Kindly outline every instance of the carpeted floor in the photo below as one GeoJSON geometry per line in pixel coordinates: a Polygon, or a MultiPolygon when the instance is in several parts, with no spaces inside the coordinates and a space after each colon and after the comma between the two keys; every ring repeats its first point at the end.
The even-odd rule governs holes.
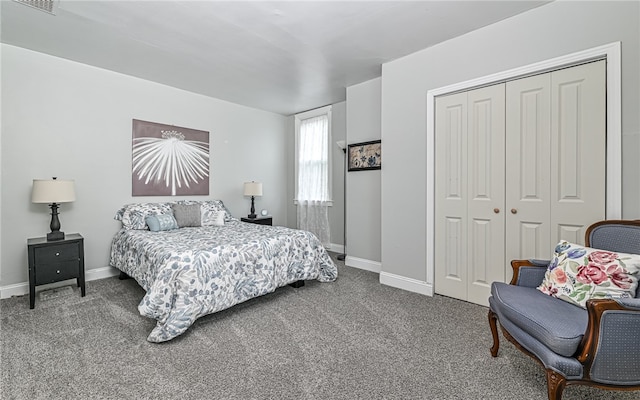
{"type": "MultiPolygon", "coordinates": [[[[271,294],[200,319],[182,336],[162,345],[145,341],[155,322],[138,314],[137,305],[144,293],[133,280],[121,281],[116,278],[87,282],[87,296],[81,299],[78,288],[45,301],[36,300],[36,309],[29,310],[27,295],[0,301],[1,399],[475,399],[547,399],[543,368],[503,340],[499,357],[494,359],[488,354],[491,341],[486,308],[440,296],[428,297],[380,285],[377,274],[347,267],[338,261],[340,278],[334,283],[308,282],[302,289],[284,287],[271,294]]],[[[640,392],[614,392],[582,387],[568,387],[563,400],[592,399],[640,399],[640,392]]]]}

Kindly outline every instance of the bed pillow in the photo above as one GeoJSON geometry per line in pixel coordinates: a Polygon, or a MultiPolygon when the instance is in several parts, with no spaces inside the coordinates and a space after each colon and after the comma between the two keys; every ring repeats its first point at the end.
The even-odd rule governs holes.
{"type": "Polygon", "coordinates": [[[210,200],[212,201],[207,201],[203,202],[203,207],[214,207],[216,208],[224,214],[224,221],[226,222],[231,221],[236,219],[237,218],[233,217],[231,213],[224,204],[222,200],[210,200]]]}
{"type": "Polygon", "coordinates": [[[553,259],[549,265],[542,283],[538,288],[541,292],[585,308],[588,300],[592,299],[613,298],[634,298],[637,289],[640,272],[640,255],[613,252],[586,247],[565,241],[561,241],[556,247],[553,259]]]}
{"type": "Polygon", "coordinates": [[[197,227],[201,226],[201,213],[200,204],[173,204],[172,206],[173,214],[180,228],[185,227],[197,227]]]}
{"type": "Polygon", "coordinates": [[[225,222],[225,213],[221,211],[208,211],[205,207],[201,207],[201,226],[223,226],[225,222]]]}
{"type": "MultiPolygon", "coordinates": [[[[209,215],[213,215],[213,212],[220,211],[224,213],[224,221],[226,222],[231,221],[236,219],[232,215],[226,207],[221,200],[207,200],[203,201],[195,200],[181,200],[176,202],[178,204],[200,204],[203,211],[202,214],[209,213],[207,217],[209,219],[209,215]]],[[[202,226],[211,225],[203,216],[202,222],[202,226]]]]}
{"type": "Polygon", "coordinates": [[[150,231],[155,231],[153,232],[170,230],[174,229],[178,229],[178,225],[175,217],[171,214],[161,214],[157,215],[151,215],[146,217],[145,220],[148,226],[150,231]]]}
{"type": "Polygon", "coordinates": [[[122,221],[123,228],[127,229],[142,230],[146,230],[147,229],[146,217],[151,215],[166,214],[171,213],[171,203],[135,203],[126,205],[116,212],[114,219],[122,221]]]}

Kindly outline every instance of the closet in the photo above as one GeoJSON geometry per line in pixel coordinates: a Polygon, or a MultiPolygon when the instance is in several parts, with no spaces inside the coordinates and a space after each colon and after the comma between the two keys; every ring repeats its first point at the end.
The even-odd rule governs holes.
{"type": "Polygon", "coordinates": [[[602,60],[436,98],[435,129],[435,292],[444,295],[487,306],[491,281],[508,282],[511,278],[510,260],[532,258],[549,259],[556,243],[561,239],[582,243],[586,226],[605,217],[606,135],[606,61],[602,60]]]}

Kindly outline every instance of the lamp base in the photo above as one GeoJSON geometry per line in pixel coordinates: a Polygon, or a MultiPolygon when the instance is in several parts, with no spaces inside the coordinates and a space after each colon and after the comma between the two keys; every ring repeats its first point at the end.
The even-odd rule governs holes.
{"type": "Polygon", "coordinates": [[[65,236],[64,232],[58,231],[54,231],[56,232],[51,232],[47,234],[47,241],[53,241],[64,240],[65,236]]]}
{"type": "Polygon", "coordinates": [[[253,219],[254,219],[258,216],[254,213],[251,214],[250,215],[249,213],[248,218],[253,219]]]}

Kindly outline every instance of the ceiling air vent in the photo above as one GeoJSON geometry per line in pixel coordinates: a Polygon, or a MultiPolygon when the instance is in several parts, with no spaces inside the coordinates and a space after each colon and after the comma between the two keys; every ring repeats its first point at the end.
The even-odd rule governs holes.
{"type": "Polygon", "coordinates": [[[16,2],[51,14],[55,15],[56,7],[57,0],[13,0],[16,2]]]}

